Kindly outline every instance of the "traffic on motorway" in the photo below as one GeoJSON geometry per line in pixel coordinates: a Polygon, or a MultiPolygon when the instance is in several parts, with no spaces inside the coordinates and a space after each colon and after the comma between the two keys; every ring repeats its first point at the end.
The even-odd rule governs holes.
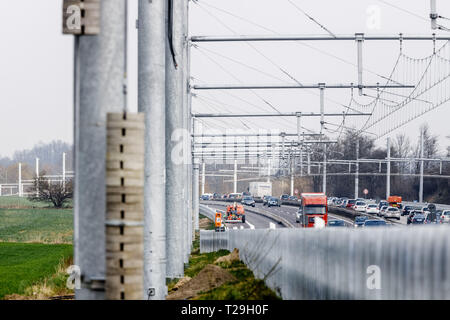
{"type": "MultiPolygon", "coordinates": [[[[242,193],[219,194],[217,193],[203,194],[200,199],[205,201],[212,200],[231,201],[234,205],[228,205],[225,215],[230,219],[229,209],[245,211],[244,207],[259,208],[266,210],[289,220],[297,227],[302,228],[347,227],[359,228],[383,226],[402,225],[410,226],[415,225],[450,224],[450,209],[438,209],[435,204],[428,204],[424,206],[403,204],[401,196],[392,196],[385,200],[376,201],[369,199],[351,199],[344,197],[328,197],[322,193],[302,193],[299,197],[283,194],[278,197],[267,195],[260,197],[253,197],[249,191],[242,193]],[[331,208],[332,213],[328,213],[331,208]]],[[[245,216],[241,221],[245,223],[245,216]]],[[[222,217],[223,222],[228,221],[222,217]]]]}

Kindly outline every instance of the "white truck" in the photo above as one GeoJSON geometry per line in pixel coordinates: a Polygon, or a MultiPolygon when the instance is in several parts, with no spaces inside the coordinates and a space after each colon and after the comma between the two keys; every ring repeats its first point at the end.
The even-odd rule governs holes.
{"type": "Polygon", "coordinates": [[[266,195],[272,195],[272,183],[268,182],[250,182],[249,185],[249,191],[253,197],[259,197],[261,198],[266,195]]]}

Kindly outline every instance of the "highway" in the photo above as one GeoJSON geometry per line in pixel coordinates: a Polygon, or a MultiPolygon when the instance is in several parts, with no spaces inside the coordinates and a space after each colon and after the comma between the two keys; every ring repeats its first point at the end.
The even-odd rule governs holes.
{"type": "MultiPolygon", "coordinates": [[[[280,228],[284,228],[284,226],[273,220],[256,213],[251,212],[251,207],[245,207],[246,217],[246,223],[226,223],[227,228],[235,228],[233,227],[239,228],[243,227],[246,229],[266,229],[271,227],[280,228]]],[[[201,203],[206,205],[211,208],[217,210],[225,211],[226,207],[228,203],[222,203],[211,201],[201,201],[201,203]]],[[[295,217],[294,220],[295,223],[295,217]]]]}
{"type": "MultiPolygon", "coordinates": [[[[269,208],[261,203],[256,203],[255,209],[261,210],[275,215],[285,219],[289,222],[295,227],[301,227],[295,220],[296,214],[298,207],[291,206],[287,205],[283,205],[280,207],[271,207],[269,208]]],[[[259,214],[252,212],[253,207],[245,206],[246,212],[246,222],[244,225],[245,228],[252,228],[251,225],[253,225],[255,229],[269,228],[271,223],[275,225],[276,228],[284,228],[284,226],[269,218],[263,216],[259,214]]],[[[207,205],[211,208],[219,210],[225,210],[227,203],[222,203],[214,201],[201,201],[201,203],[207,205]]],[[[352,227],[354,222],[349,219],[333,214],[329,214],[329,219],[336,219],[344,221],[348,227],[352,227]]],[[[229,228],[236,227],[240,228],[242,224],[227,224],[229,228]]]]}
{"type": "MultiPolygon", "coordinates": [[[[283,205],[280,207],[271,207],[269,208],[261,203],[256,203],[255,208],[245,206],[247,216],[245,225],[244,223],[244,228],[254,228],[256,229],[269,228],[271,223],[274,224],[276,228],[283,228],[284,226],[271,219],[251,211],[253,209],[261,210],[285,219],[297,228],[301,226],[295,221],[298,207],[287,205],[283,205]]],[[[375,215],[371,215],[373,219],[383,219],[390,225],[399,226],[407,226],[407,216],[401,216],[401,220],[391,219],[385,219],[375,215]]],[[[225,210],[227,203],[223,203],[215,201],[201,201],[202,204],[205,204],[214,209],[221,210],[225,210]]],[[[335,214],[329,213],[329,219],[343,220],[347,227],[353,227],[355,223],[351,219],[335,214]]],[[[241,228],[242,224],[227,224],[229,228],[237,227],[241,228]]]]}

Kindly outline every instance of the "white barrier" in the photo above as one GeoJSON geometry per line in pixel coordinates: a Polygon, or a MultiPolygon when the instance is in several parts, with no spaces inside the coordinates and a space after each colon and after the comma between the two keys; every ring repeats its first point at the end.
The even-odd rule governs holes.
{"type": "Polygon", "coordinates": [[[407,228],[380,227],[355,230],[332,228],[319,230],[285,229],[230,230],[226,232],[200,231],[200,252],[209,252],[225,249],[230,251],[235,248],[239,249],[241,259],[254,273],[257,278],[264,279],[267,285],[275,291],[284,299],[450,299],[450,230],[448,226],[420,226],[407,228]]]}

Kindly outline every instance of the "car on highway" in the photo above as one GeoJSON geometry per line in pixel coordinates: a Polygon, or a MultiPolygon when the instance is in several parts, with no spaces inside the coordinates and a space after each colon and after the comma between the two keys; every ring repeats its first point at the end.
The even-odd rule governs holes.
{"type": "Polygon", "coordinates": [[[204,194],[201,196],[201,200],[208,201],[208,200],[212,200],[213,198],[213,194],[204,194]]]}
{"type": "Polygon", "coordinates": [[[255,207],[256,204],[254,199],[252,198],[254,197],[248,196],[244,196],[241,202],[242,204],[250,206],[255,207]]]}
{"type": "Polygon", "coordinates": [[[400,210],[396,207],[388,207],[384,212],[384,217],[387,218],[397,218],[395,219],[400,220],[401,215],[400,210]]]}
{"type": "Polygon", "coordinates": [[[450,223],[450,210],[443,210],[441,216],[441,223],[450,223]]]}
{"type": "Polygon", "coordinates": [[[286,201],[289,200],[289,195],[287,194],[283,194],[280,196],[280,200],[282,201],[286,201]]]}
{"type": "Polygon", "coordinates": [[[427,205],[427,207],[423,207],[421,210],[424,215],[426,212],[430,212],[430,209],[428,207],[427,205]]]}
{"type": "Polygon", "coordinates": [[[300,223],[301,221],[303,212],[301,207],[297,210],[296,215],[296,223],[300,223]]]}
{"type": "Polygon", "coordinates": [[[364,227],[378,227],[387,226],[386,222],[384,220],[376,219],[369,219],[364,222],[364,227]]]}
{"type": "Polygon", "coordinates": [[[281,207],[281,200],[275,197],[271,197],[268,201],[267,206],[270,207],[274,206],[281,207]]]}
{"type": "Polygon", "coordinates": [[[354,227],[356,228],[363,227],[366,220],[368,220],[368,217],[366,216],[358,216],[355,218],[354,227]]]}
{"type": "Polygon", "coordinates": [[[346,225],[344,221],[343,220],[335,219],[332,219],[328,220],[327,228],[328,227],[345,227],[346,225]]]}
{"type": "Polygon", "coordinates": [[[430,204],[427,205],[427,208],[432,212],[437,210],[435,209],[437,209],[435,204],[430,203],[430,204]]]}
{"type": "Polygon", "coordinates": [[[266,206],[268,202],[268,200],[272,197],[269,195],[264,195],[262,201],[263,199],[263,206],[266,206]]]}
{"type": "Polygon", "coordinates": [[[366,210],[367,204],[365,202],[361,201],[356,201],[355,205],[353,206],[353,210],[357,211],[358,212],[365,212],[366,210]]]}
{"type": "Polygon", "coordinates": [[[346,208],[348,201],[348,199],[342,199],[340,203],[340,207],[345,208],[346,208]]]}
{"type": "Polygon", "coordinates": [[[383,206],[387,206],[390,204],[385,200],[381,200],[378,204],[378,209],[379,207],[380,211],[383,206]]]}
{"type": "Polygon", "coordinates": [[[384,207],[383,205],[379,211],[378,216],[380,217],[384,217],[385,211],[389,208],[386,204],[384,207]]]}
{"type": "Polygon", "coordinates": [[[356,199],[350,199],[346,202],[346,206],[345,207],[349,209],[352,209],[353,207],[356,203],[356,199]]]}
{"type": "Polygon", "coordinates": [[[366,211],[364,211],[368,214],[374,214],[378,215],[379,211],[379,209],[377,205],[375,204],[368,204],[366,208],[366,211]]]}
{"type": "Polygon", "coordinates": [[[436,224],[440,223],[441,219],[441,211],[439,211],[433,210],[435,211],[427,212],[425,213],[425,217],[424,224],[430,225],[431,224],[436,224]]]}
{"type": "Polygon", "coordinates": [[[291,201],[298,201],[298,198],[295,196],[289,196],[288,200],[291,201]]]}
{"type": "Polygon", "coordinates": [[[404,206],[401,212],[401,216],[409,215],[410,211],[413,210],[417,210],[418,208],[413,206],[407,205],[405,206],[404,206]]]}
{"type": "Polygon", "coordinates": [[[414,210],[413,212],[412,210],[407,218],[407,224],[423,224],[425,220],[425,217],[422,211],[420,210],[414,210]]]}

